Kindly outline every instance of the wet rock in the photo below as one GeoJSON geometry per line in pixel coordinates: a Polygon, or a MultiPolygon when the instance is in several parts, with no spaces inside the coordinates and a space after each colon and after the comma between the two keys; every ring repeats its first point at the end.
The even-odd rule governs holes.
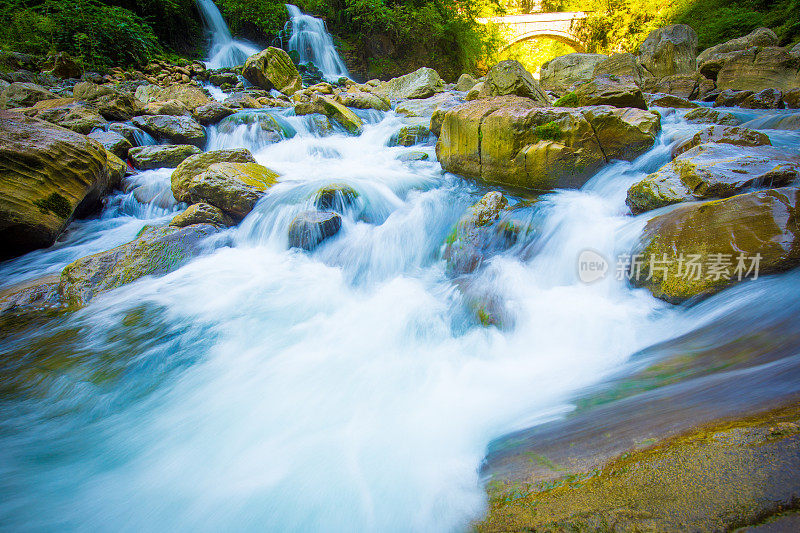
{"type": "Polygon", "coordinates": [[[218,150],[192,155],[179,164],[171,176],[171,186],[174,196],[179,201],[187,202],[190,195],[188,189],[192,179],[204,172],[213,164],[218,163],[255,163],[256,161],[248,149],[231,149],[229,150],[218,150]]]}
{"type": "Polygon", "coordinates": [[[179,83],[174,83],[163,87],[156,85],[146,85],[140,86],[135,90],[135,98],[144,103],[160,102],[172,100],[179,100],[188,110],[193,111],[199,107],[207,104],[212,101],[201,88],[195,85],[179,83]]]}
{"type": "Polygon", "coordinates": [[[180,229],[175,227],[147,228],[133,241],[110,250],[79,259],[64,268],[60,277],[59,290],[71,307],[82,307],[98,295],[146,276],[156,276],[165,274],[176,269],[203,250],[203,240],[217,231],[213,225],[197,224],[180,229]]]}
{"type": "Polygon", "coordinates": [[[225,99],[224,104],[226,106],[235,109],[258,109],[262,107],[261,103],[253,96],[245,92],[237,92],[225,99]]]}
{"type": "Polygon", "coordinates": [[[315,206],[318,211],[329,211],[342,212],[354,204],[359,195],[355,189],[346,184],[331,184],[321,189],[316,193],[315,200],[315,206]]]}
{"type": "Polygon", "coordinates": [[[191,204],[200,203],[208,203],[220,209],[237,220],[243,219],[252,209],[265,192],[277,182],[278,174],[263,166],[256,163],[221,162],[211,164],[207,169],[200,173],[179,181],[180,187],[175,187],[176,181],[173,181],[173,194],[177,200],[191,204]]]}
{"type": "Polygon", "coordinates": [[[576,98],[578,106],[587,106],[610,105],[621,108],[635,108],[647,110],[647,106],[641,89],[633,82],[616,79],[609,77],[598,77],[577,87],[573,93],[576,98]]]}
{"type": "Polygon", "coordinates": [[[416,124],[412,125],[404,126],[389,140],[389,146],[401,146],[408,147],[423,143],[428,140],[431,134],[430,130],[426,125],[420,124],[416,124]]]}
{"type": "Polygon", "coordinates": [[[300,214],[293,220],[289,228],[289,248],[300,248],[309,251],[314,249],[325,240],[335,235],[340,231],[342,222],[340,215],[336,213],[323,211],[308,211],[300,214]]]}
{"type": "Polygon", "coordinates": [[[655,94],[649,101],[649,105],[658,107],[681,108],[693,109],[694,108],[698,108],[702,107],[698,104],[686,99],[671,95],[655,94]]]}
{"type": "Polygon", "coordinates": [[[706,123],[730,126],[736,126],[740,124],[740,121],[732,113],[714,110],[707,108],[701,107],[688,112],[684,117],[687,122],[694,123],[706,123]]]}
{"type": "Polygon", "coordinates": [[[449,109],[464,102],[457,95],[448,92],[438,94],[426,99],[416,99],[408,100],[398,103],[394,110],[399,114],[407,118],[422,117],[432,117],[437,111],[449,109]]]}
{"type": "Polygon", "coordinates": [[[703,144],[683,153],[666,165],[629,189],[626,202],[634,214],[689,200],[730,197],[753,187],[778,187],[792,182],[799,177],[800,166],[778,151],[765,147],[745,147],[728,144],[703,144]]]}
{"type": "Polygon", "coordinates": [[[656,78],[661,78],[677,74],[689,74],[695,72],[698,42],[697,34],[691,27],[681,24],[667,26],[653,30],[639,47],[637,53],[638,58],[642,65],[656,78]]]}
{"type": "Polygon", "coordinates": [[[190,156],[201,152],[200,149],[192,145],[153,145],[133,148],[129,150],[128,156],[134,167],[140,170],[144,170],[162,168],[174,168],[190,156]]]}
{"type": "Polygon", "coordinates": [[[731,89],[726,89],[719,93],[714,102],[714,107],[733,107],[738,105],[754,93],[751,91],[743,91],[731,89]]]}
{"type": "Polygon", "coordinates": [[[58,290],[59,282],[59,275],[52,275],[19,284],[0,290],[0,317],[6,317],[10,315],[16,317],[39,313],[43,311],[51,311],[60,309],[65,305],[58,290]]]}
{"type": "Polygon", "coordinates": [[[5,258],[20,255],[33,249],[50,246],[74,217],[91,213],[98,205],[101,198],[112,186],[106,152],[99,143],[87,137],[43,121],[8,112],[0,112],[0,237],[0,257],[5,258]]]}
{"type": "Polygon", "coordinates": [[[363,131],[363,123],[359,117],[349,109],[336,101],[329,97],[317,95],[308,103],[297,104],[295,111],[297,115],[313,114],[318,113],[324,115],[340,124],[349,133],[353,135],[360,135],[363,131]]]}
{"type": "Polygon", "coordinates": [[[720,68],[725,55],[729,53],[748,49],[755,47],[769,46],[773,47],[778,45],[778,38],[774,31],[767,28],[757,28],[749,34],[708,48],[699,54],[696,61],[697,68],[704,75],[712,79],[716,79],[720,68]]]}
{"type": "Polygon", "coordinates": [[[231,86],[234,86],[239,83],[238,75],[232,72],[226,71],[222,69],[217,69],[219,70],[211,71],[208,78],[210,83],[218,87],[227,84],[231,86]]]}
{"type": "Polygon", "coordinates": [[[465,97],[465,101],[472,101],[480,98],[480,96],[484,89],[485,83],[486,82],[480,81],[469,91],[465,97]]]}
{"type": "Polygon", "coordinates": [[[126,159],[128,151],[132,148],[132,144],[124,137],[120,134],[112,131],[97,131],[89,134],[89,137],[94,139],[101,143],[104,147],[107,150],[119,158],[126,159]]]}
{"type": "Polygon", "coordinates": [[[467,92],[474,87],[474,85],[478,82],[472,75],[465,73],[458,78],[456,85],[456,90],[463,92],[467,92]]]}
{"type": "Polygon", "coordinates": [[[784,48],[774,47],[754,47],[749,49],[728,53],[722,62],[716,80],[717,88],[721,90],[731,89],[746,90],[756,92],[772,88],[783,91],[787,91],[800,86],[800,58],[792,55],[784,48]]]}
{"type": "Polygon", "coordinates": [[[375,109],[381,111],[388,111],[390,108],[390,103],[377,95],[367,92],[360,91],[358,92],[345,92],[337,94],[336,99],[339,103],[347,107],[359,109],[375,109]]]}
{"type": "Polygon", "coordinates": [[[137,137],[141,138],[146,135],[144,131],[130,124],[124,123],[110,123],[108,126],[108,130],[122,135],[133,146],[138,146],[137,137]]]}
{"type": "Polygon", "coordinates": [[[508,201],[501,192],[493,191],[488,193],[465,213],[453,229],[447,240],[443,257],[447,264],[447,269],[450,274],[456,276],[474,272],[482,263],[485,257],[500,250],[507,248],[510,244],[508,235],[494,227],[502,212],[508,208],[508,201]]]}
{"type": "Polygon", "coordinates": [[[145,131],[157,139],[162,139],[177,144],[189,144],[201,148],[205,145],[206,139],[206,132],[203,126],[191,118],[187,116],[151,115],[152,116],[140,116],[134,117],[132,121],[134,125],[145,131]]]}
{"type": "Polygon", "coordinates": [[[480,92],[479,98],[489,98],[497,96],[512,95],[529,98],[542,105],[550,105],[549,98],[529,72],[517,60],[505,60],[492,67],[487,74],[484,84],[480,92]]]}
{"type": "Polygon", "coordinates": [[[268,91],[274,88],[287,95],[291,95],[301,89],[303,84],[301,76],[288,54],[283,50],[272,46],[248,58],[242,70],[242,75],[253,84],[268,91]]]}
{"type": "Polygon", "coordinates": [[[163,102],[154,102],[146,104],[141,111],[147,115],[166,115],[177,116],[184,115],[189,113],[185,105],[181,102],[177,100],[171,100],[163,102]]]}
{"type": "Polygon", "coordinates": [[[373,91],[380,96],[391,99],[412,99],[427,98],[444,90],[444,82],[436,71],[430,68],[424,67],[414,72],[395,78],[383,83],[373,91]]]}
{"type": "Polygon", "coordinates": [[[577,84],[590,81],[595,76],[594,72],[597,65],[608,60],[608,56],[600,54],[582,53],[573,53],[557,57],[543,64],[540,71],[540,87],[546,91],[553,91],[560,94],[568,92],[577,84]]]}
{"type": "Polygon", "coordinates": [[[755,109],[783,109],[783,96],[780,90],[774,89],[765,89],[747,97],[741,101],[740,106],[744,108],[755,109]]]}
{"type": "Polygon", "coordinates": [[[200,106],[193,111],[193,118],[201,124],[206,126],[218,123],[223,119],[235,113],[235,110],[219,102],[211,102],[211,103],[200,106]]]}
{"type": "Polygon", "coordinates": [[[429,154],[425,152],[419,151],[412,151],[408,152],[404,152],[397,156],[396,159],[403,162],[424,161],[429,159],[429,154]]]}
{"type": "Polygon", "coordinates": [[[74,101],[74,99],[58,99],[56,100],[44,100],[37,103],[31,108],[20,109],[19,111],[25,115],[52,123],[82,134],[87,134],[97,128],[104,128],[108,122],[94,110],[79,102],[74,101]]]}
{"type": "Polygon", "coordinates": [[[627,53],[617,53],[596,64],[592,75],[589,79],[596,77],[614,77],[620,80],[631,81],[641,88],[643,88],[648,80],[652,79],[652,75],[644,69],[633,54],[627,53]]]}
{"type": "Polygon", "coordinates": [[[722,143],[740,146],[771,146],[770,138],[764,133],[746,128],[741,127],[719,126],[712,126],[697,133],[692,137],[673,148],[672,156],[675,157],[699,145],[709,143],[722,143]]]}
{"type": "Polygon", "coordinates": [[[692,298],[713,294],[738,281],[736,269],[740,255],[748,258],[744,268],[751,267],[751,258],[760,253],[758,276],[787,270],[800,264],[800,230],[797,225],[797,203],[800,190],[794,186],[742,194],[727,199],[680,206],[666,214],[655,217],[646,226],[640,245],[643,266],[642,273],[633,280],[635,286],[644,286],[656,297],[675,303],[692,298]],[[685,274],[686,265],[679,265],[679,257],[700,256],[705,263],[716,254],[727,262],[727,276],[708,275],[707,271],[695,279],[685,274]],[[650,269],[650,257],[657,258],[659,268],[650,269]],[[677,270],[682,267],[684,271],[683,275],[677,270]]]}
{"type": "Polygon", "coordinates": [[[621,109],[605,106],[572,109],[542,107],[529,99],[506,96],[469,102],[449,110],[445,116],[439,140],[436,147],[438,158],[445,170],[491,183],[533,190],[580,187],[600,168],[612,159],[631,160],[651,148],[660,129],[660,117],[657,113],[635,109],[621,109]]]}
{"type": "Polygon", "coordinates": [[[120,188],[122,181],[128,170],[128,166],[126,162],[106,149],[107,165],[109,173],[109,182],[111,188],[120,188]]]}
{"type": "Polygon", "coordinates": [[[226,227],[234,225],[235,221],[220,209],[212,205],[205,203],[199,203],[188,206],[188,208],[174,217],[169,225],[180,228],[198,224],[208,224],[219,227],[226,227]]]}
{"type": "Polygon", "coordinates": [[[788,108],[795,109],[800,108],[800,88],[795,88],[783,94],[783,98],[788,108]]]}
{"type": "Polygon", "coordinates": [[[0,109],[21,108],[30,107],[40,101],[45,100],[57,99],[58,96],[44,87],[31,83],[25,83],[13,82],[0,93],[0,109]]]}

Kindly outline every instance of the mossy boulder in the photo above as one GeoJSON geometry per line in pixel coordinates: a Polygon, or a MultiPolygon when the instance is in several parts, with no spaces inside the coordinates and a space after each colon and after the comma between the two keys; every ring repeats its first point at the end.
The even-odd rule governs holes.
{"type": "Polygon", "coordinates": [[[288,233],[290,248],[299,248],[308,251],[312,250],[319,246],[322,242],[335,235],[340,231],[342,223],[341,215],[328,211],[308,211],[300,214],[291,222],[288,233]]]}
{"type": "Polygon", "coordinates": [[[557,57],[543,64],[540,70],[540,84],[542,89],[562,94],[570,91],[576,85],[591,80],[594,76],[595,66],[609,59],[608,55],[589,53],[572,53],[557,57]]]}
{"type": "Polygon", "coordinates": [[[641,89],[634,82],[613,77],[601,76],[579,85],[573,92],[577,100],[577,106],[584,106],[610,105],[621,108],[630,108],[647,109],[647,105],[641,89]]]}
{"type": "Polygon", "coordinates": [[[741,122],[731,112],[719,111],[712,109],[701,107],[687,113],[684,118],[688,123],[702,123],[715,124],[729,126],[738,126],[741,122]]]}
{"type": "Polygon", "coordinates": [[[114,188],[118,188],[122,185],[122,181],[128,169],[127,163],[116,155],[107,150],[106,149],[107,165],[109,173],[109,178],[110,186],[114,188]]]}
{"type": "Polygon", "coordinates": [[[538,81],[516,60],[504,60],[492,67],[487,74],[479,96],[481,98],[489,98],[498,96],[511,95],[529,98],[541,105],[550,106],[550,99],[541,88],[538,81]]]}
{"type": "Polygon", "coordinates": [[[179,228],[197,224],[209,224],[214,226],[223,227],[231,226],[236,223],[233,219],[220,209],[212,205],[205,203],[199,203],[191,205],[185,210],[177,215],[171,220],[170,225],[179,228]]]}
{"type": "Polygon", "coordinates": [[[154,115],[150,116],[140,116],[134,117],[132,121],[134,125],[145,131],[157,139],[166,140],[174,144],[184,144],[193,145],[201,148],[205,145],[206,139],[206,132],[204,127],[193,119],[187,116],[154,115]]]}
{"type": "Polygon", "coordinates": [[[11,112],[0,112],[0,237],[0,258],[17,256],[34,249],[52,245],[73,217],[89,214],[98,206],[102,197],[112,186],[106,150],[95,140],[49,123],[11,112]]]}
{"type": "Polygon", "coordinates": [[[343,212],[353,205],[359,196],[359,193],[352,187],[346,184],[332,184],[324,187],[315,193],[315,207],[320,211],[326,211],[343,212]]]}
{"type": "Polygon", "coordinates": [[[208,96],[203,89],[195,85],[189,84],[174,83],[163,87],[156,85],[147,85],[139,86],[135,92],[135,98],[145,104],[173,100],[177,100],[184,104],[188,110],[193,111],[199,107],[207,104],[212,101],[208,96]]]}
{"type": "Polygon", "coordinates": [[[169,101],[157,102],[152,102],[144,105],[141,111],[145,115],[166,115],[177,116],[190,114],[189,111],[183,103],[177,100],[167,100],[169,101]]]}
{"type": "Polygon", "coordinates": [[[741,280],[736,270],[739,256],[746,258],[744,268],[749,269],[753,258],[759,253],[758,276],[792,269],[800,263],[800,229],[797,209],[800,189],[792,187],[746,193],[725,199],[681,206],[666,214],[655,217],[647,224],[639,246],[642,268],[641,274],[632,278],[633,285],[646,288],[656,297],[676,303],[692,298],[713,294],[741,280]],[[723,259],[728,268],[724,273],[703,271],[698,277],[688,275],[686,266],[678,259],[699,256],[703,264],[716,258],[723,259]]]}
{"type": "Polygon", "coordinates": [[[174,227],[147,228],[133,241],[110,250],[79,259],[63,269],[60,278],[59,291],[71,307],[83,307],[99,294],[132,282],[145,276],[156,276],[165,274],[178,268],[187,261],[201,252],[204,239],[216,231],[214,225],[196,224],[181,229],[174,227]]]}
{"type": "Polygon", "coordinates": [[[731,107],[740,105],[744,100],[753,94],[753,91],[748,90],[726,89],[719,93],[714,101],[714,107],[731,107]]]}
{"type": "Polygon", "coordinates": [[[179,164],[171,176],[171,187],[176,200],[189,203],[190,194],[188,189],[192,179],[204,172],[213,164],[226,162],[233,163],[255,163],[256,161],[250,151],[246,149],[229,149],[227,150],[218,150],[202,153],[198,153],[187,158],[179,164]]]}
{"type": "Polygon", "coordinates": [[[774,31],[767,28],[757,28],[747,35],[730,40],[708,48],[702,51],[697,57],[696,64],[699,71],[704,75],[715,80],[726,54],[756,47],[770,46],[773,47],[778,45],[778,38],[774,31]]]}
{"type": "Polygon", "coordinates": [[[25,115],[52,123],[82,134],[87,134],[98,128],[103,128],[107,125],[107,121],[94,109],[73,99],[56,99],[37,102],[33,107],[17,110],[25,115]]]}
{"type": "Polygon", "coordinates": [[[153,145],[133,148],[129,150],[128,155],[134,167],[140,170],[145,170],[161,168],[175,168],[186,159],[190,156],[201,153],[200,149],[195,146],[189,145],[153,145]]]}
{"type": "Polygon", "coordinates": [[[600,168],[612,159],[631,160],[652,147],[660,128],[660,116],[656,113],[635,109],[619,109],[608,106],[577,108],[554,108],[538,106],[532,99],[506,96],[470,102],[449,110],[445,116],[436,150],[439,160],[445,170],[487,182],[511,187],[543,191],[559,188],[576,188],[581,186],[600,168]]]}
{"type": "Polygon", "coordinates": [[[301,76],[298,70],[287,53],[280,48],[270,47],[249,57],[243,66],[242,74],[248,81],[261,88],[267,90],[275,89],[287,95],[291,95],[301,89],[303,84],[301,76]]]}
{"type": "Polygon", "coordinates": [[[98,141],[110,152],[119,158],[126,159],[128,152],[133,146],[125,137],[120,134],[113,131],[96,131],[89,134],[88,136],[98,141]]]}
{"type": "Polygon", "coordinates": [[[353,111],[329,97],[320,95],[316,95],[310,102],[296,104],[295,111],[297,115],[317,114],[321,114],[338,123],[349,133],[353,135],[360,135],[363,131],[363,122],[353,111]]]}
{"type": "Polygon", "coordinates": [[[33,83],[21,82],[13,82],[0,92],[0,109],[21,108],[29,107],[40,101],[45,100],[57,99],[58,96],[42,86],[33,83]]]}
{"type": "Polygon", "coordinates": [[[435,70],[427,67],[423,67],[413,72],[396,78],[383,83],[373,91],[380,96],[394,100],[409,99],[421,99],[428,98],[444,90],[444,82],[435,70]]]}
{"type": "Polygon", "coordinates": [[[748,146],[752,147],[761,146],[771,146],[771,142],[768,136],[762,132],[742,127],[728,126],[718,126],[714,125],[704,129],[694,135],[690,138],[676,145],[672,150],[672,156],[675,157],[693,148],[702,144],[713,143],[721,143],[739,146],[748,146]]]}
{"type": "MultiPolygon", "coordinates": [[[[743,99],[739,106],[750,109],[783,109],[784,105],[783,95],[780,90],[772,88],[767,88],[753,94],[743,99]]],[[[800,68],[800,61],[798,65],[800,68]]]]}
{"type": "Polygon", "coordinates": [[[800,177],[800,165],[770,147],[748,147],[722,143],[699,145],[681,154],[668,164],[631,187],[628,192],[627,203],[634,214],[689,200],[730,197],[753,187],[778,187],[787,184],[800,177]]]}
{"type": "Polygon", "coordinates": [[[457,80],[455,89],[462,92],[468,92],[479,81],[471,75],[467,73],[463,73],[457,80]]]}
{"type": "Polygon", "coordinates": [[[389,144],[391,146],[400,146],[409,147],[427,141],[431,134],[431,131],[426,124],[419,123],[401,127],[390,139],[389,144]]]}
{"type": "Polygon", "coordinates": [[[682,24],[674,24],[653,30],[639,47],[637,51],[638,60],[656,79],[677,74],[687,74],[695,71],[697,54],[698,38],[696,33],[690,26],[682,24]]]}
{"type": "Polygon", "coordinates": [[[381,111],[388,111],[391,107],[389,101],[370,92],[362,91],[348,92],[341,92],[336,95],[336,101],[344,106],[359,109],[375,109],[381,111]]]}

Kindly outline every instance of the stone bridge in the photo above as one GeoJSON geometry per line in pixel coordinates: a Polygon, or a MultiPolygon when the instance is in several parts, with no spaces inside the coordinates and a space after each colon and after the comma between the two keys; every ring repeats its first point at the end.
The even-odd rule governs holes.
{"type": "Polygon", "coordinates": [[[574,31],[574,22],[578,21],[587,17],[587,12],[556,12],[552,13],[543,13],[503,16],[477,19],[480,23],[487,24],[492,23],[498,25],[501,31],[505,36],[507,41],[504,50],[520,42],[531,39],[543,37],[554,39],[566,43],[580,53],[585,51],[585,47],[579,40],[574,31]]]}

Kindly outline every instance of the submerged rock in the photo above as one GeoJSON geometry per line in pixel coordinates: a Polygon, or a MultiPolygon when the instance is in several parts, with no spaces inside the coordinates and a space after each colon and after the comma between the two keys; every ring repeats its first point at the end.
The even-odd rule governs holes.
{"type": "Polygon", "coordinates": [[[201,148],[205,145],[206,139],[206,132],[203,126],[188,116],[153,115],[151,116],[138,116],[133,118],[133,124],[158,139],[165,139],[175,144],[187,144],[196,146],[201,148]]]}
{"type": "Polygon", "coordinates": [[[79,259],[64,268],[60,276],[59,290],[69,305],[75,307],[83,307],[97,295],[147,276],[162,275],[174,270],[202,251],[203,240],[217,230],[214,226],[203,224],[197,224],[180,229],[173,227],[147,228],[133,241],[110,250],[79,259]]]}
{"type": "Polygon", "coordinates": [[[196,146],[188,145],[153,145],[151,146],[137,147],[129,150],[128,155],[134,167],[140,170],[145,170],[161,168],[174,168],[190,156],[202,152],[196,146]]]}
{"type": "Polygon", "coordinates": [[[113,185],[106,150],[95,140],[49,123],[14,113],[0,112],[0,237],[0,259],[16,256],[34,249],[51,246],[73,217],[88,214],[97,207],[101,198],[113,185]]]}
{"type": "Polygon", "coordinates": [[[342,212],[354,204],[359,195],[355,189],[346,184],[331,184],[321,189],[316,193],[315,200],[315,207],[320,211],[329,211],[342,212]]]}
{"type": "Polygon", "coordinates": [[[306,211],[297,216],[292,222],[289,228],[289,248],[299,248],[310,251],[315,248],[325,240],[337,234],[341,228],[342,221],[340,215],[336,213],[327,211],[306,211]]]}
{"type": "Polygon", "coordinates": [[[290,96],[302,88],[302,79],[300,73],[286,52],[279,48],[269,47],[249,57],[242,70],[242,75],[253,84],[266,90],[275,89],[290,96]]]}
{"type": "MultiPolygon", "coordinates": [[[[666,214],[655,217],[647,224],[640,244],[642,269],[640,274],[632,279],[633,285],[647,288],[654,296],[672,302],[680,302],[690,298],[713,294],[740,280],[737,270],[739,257],[747,258],[741,267],[746,270],[752,266],[752,258],[759,254],[758,276],[790,269],[800,264],[800,229],[798,225],[797,201],[800,196],[800,188],[787,187],[743,194],[722,200],[680,206],[666,214]],[[721,260],[724,271],[703,272],[697,277],[687,275],[687,265],[679,261],[680,257],[688,258],[696,255],[704,265],[716,257],[721,260]]],[[[743,281],[746,272],[741,272],[743,281]]]]}
{"type": "Polygon", "coordinates": [[[508,208],[508,201],[500,191],[492,191],[485,195],[463,215],[454,228],[447,240],[443,256],[447,264],[448,272],[453,275],[462,275],[475,271],[489,254],[506,248],[514,241],[506,233],[493,227],[498,220],[501,213],[508,208]]]}

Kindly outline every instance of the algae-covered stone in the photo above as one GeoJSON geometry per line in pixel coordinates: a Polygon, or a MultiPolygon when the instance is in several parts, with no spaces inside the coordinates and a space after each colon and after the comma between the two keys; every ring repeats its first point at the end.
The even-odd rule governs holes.
{"type": "Polygon", "coordinates": [[[172,100],[177,100],[184,104],[188,110],[193,111],[199,107],[207,104],[212,101],[203,90],[198,86],[189,84],[173,83],[163,87],[156,85],[146,85],[138,87],[135,93],[135,97],[143,103],[160,102],[172,100]]]}
{"type": "Polygon", "coordinates": [[[642,89],[654,76],[646,70],[638,61],[634,55],[629,53],[617,53],[612,55],[603,61],[596,64],[592,75],[589,79],[602,76],[613,77],[620,80],[631,81],[642,89]]]}
{"type": "Polygon", "coordinates": [[[177,200],[192,204],[197,203],[208,203],[217,207],[235,219],[240,220],[250,213],[264,193],[277,182],[278,174],[263,166],[256,163],[245,163],[224,162],[211,164],[204,172],[193,176],[183,183],[184,187],[181,191],[180,197],[173,191],[177,200]]]}
{"type": "Polygon", "coordinates": [[[659,78],[676,74],[691,73],[695,71],[698,42],[698,37],[695,31],[689,26],[682,24],[676,24],[659,28],[652,31],[638,49],[638,57],[643,66],[655,77],[659,78]]]}
{"type": "Polygon", "coordinates": [[[0,109],[18,108],[29,107],[43,100],[57,99],[58,96],[45,88],[34,83],[16,82],[11,84],[0,92],[0,109]]]}
{"type": "Polygon", "coordinates": [[[97,131],[89,134],[88,136],[98,141],[110,152],[119,158],[123,159],[127,158],[128,151],[134,146],[122,135],[113,131],[97,131]]]}
{"type": "Polygon", "coordinates": [[[102,128],[108,123],[98,112],[84,104],[76,102],[72,99],[59,99],[55,100],[46,100],[36,103],[33,107],[19,110],[23,114],[52,123],[82,134],[88,134],[96,128],[102,128]]]}
{"type": "Polygon", "coordinates": [[[771,145],[771,141],[767,135],[758,131],[740,127],[720,126],[711,126],[697,133],[689,139],[677,145],[672,151],[672,156],[675,157],[699,145],[709,143],[722,143],[740,146],[764,146],[771,145]]]}
{"type": "Polygon", "coordinates": [[[109,181],[110,187],[119,188],[128,169],[127,163],[106,149],[107,162],[107,166],[109,173],[109,181]]]}
{"type": "Polygon", "coordinates": [[[302,213],[295,218],[290,225],[289,230],[289,244],[290,248],[299,248],[310,251],[315,248],[325,240],[340,232],[342,221],[340,214],[328,211],[308,211],[302,213]]]}
{"type": "Polygon", "coordinates": [[[82,307],[99,294],[121,286],[146,276],[156,276],[165,274],[176,269],[202,251],[203,240],[217,230],[213,226],[199,224],[180,229],[173,227],[147,228],[136,240],[110,250],[79,259],[64,268],[61,274],[59,290],[69,304],[75,307],[82,307]]]}
{"type": "Polygon", "coordinates": [[[145,105],[142,110],[142,113],[146,115],[165,115],[178,116],[188,114],[189,112],[185,105],[181,102],[177,100],[167,100],[169,101],[157,102],[152,102],[145,105]]]}
{"type": "Polygon", "coordinates": [[[299,115],[314,114],[318,113],[324,115],[340,124],[349,133],[353,135],[360,135],[363,131],[363,123],[359,117],[351,110],[329,97],[317,95],[308,104],[298,104],[295,108],[295,112],[299,115]]]}
{"type": "Polygon", "coordinates": [[[355,189],[346,184],[331,184],[320,189],[315,196],[315,207],[320,211],[329,211],[342,212],[354,204],[359,195],[355,189]]]}
{"type": "Polygon", "coordinates": [[[633,285],[645,287],[656,297],[672,302],[680,302],[690,298],[713,294],[738,281],[740,272],[743,280],[752,264],[752,258],[758,255],[758,276],[787,270],[800,264],[800,228],[798,224],[797,205],[800,189],[791,186],[743,194],[726,199],[680,206],[666,214],[655,217],[646,226],[640,245],[642,272],[632,279],[633,285]],[[687,275],[685,259],[699,255],[702,265],[719,258],[720,269],[703,271],[699,276],[687,275]],[[745,261],[739,272],[739,257],[745,261]]]}
{"type": "Polygon", "coordinates": [[[508,239],[504,232],[498,232],[493,226],[498,220],[502,212],[508,208],[508,201],[500,191],[491,191],[485,195],[462,216],[448,237],[443,256],[447,264],[448,272],[453,275],[461,275],[475,271],[481,264],[487,255],[498,250],[508,248],[508,239]]]}
{"type": "Polygon", "coordinates": [[[196,146],[188,145],[153,145],[133,148],[129,150],[128,155],[135,168],[142,170],[161,168],[174,168],[190,156],[202,152],[196,146]]]}
{"type": "Polygon", "coordinates": [[[212,205],[205,203],[199,203],[191,205],[185,210],[174,217],[170,223],[170,226],[179,227],[185,227],[197,224],[210,224],[214,226],[224,227],[234,225],[234,220],[220,209],[212,205]]]}
{"type": "Polygon", "coordinates": [[[601,76],[579,85],[573,92],[577,100],[577,105],[584,106],[610,105],[621,108],[637,108],[647,110],[647,105],[641,90],[634,82],[601,76]]]}
{"type": "Polygon", "coordinates": [[[373,92],[381,96],[392,99],[414,99],[427,98],[444,90],[444,82],[436,71],[430,68],[422,67],[416,71],[390,80],[383,83],[377,88],[373,92]]]}
{"type": "Polygon", "coordinates": [[[550,99],[541,88],[538,81],[516,60],[504,60],[492,67],[487,74],[480,94],[480,98],[488,98],[497,96],[512,95],[529,98],[542,105],[550,105],[550,99]]]}
{"type": "Polygon", "coordinates": [[[730,112],[719,111],[712,109],[701,107],[687,113],[684,118],[687,122],[694,123],[706,123],[730,126],[738,126],[741,122],[730,112]]]}
{"type": "Polygon", "coordinates": [[[561,94],[568,92],[577,84],[591,80],[594,76],[595,66],[609,59],[607,55],[590,53],[572,53],[557,57],[541,65],[540,73],[540,84],[543,89],[561,94]]]}
{"type": "Polygon", "coordinates": [[[193,119],[187,116],[151,115],[153,116],[142,116],[134,117],[132,121],[134,125],[145,131],[157,139],[165,139],[174,144],[187,144],[196,146],[202,148],[206,141],[206,132],[204,127],[193,119]]]}
{"type": "Polygon", "coordinates": [[[401,146],[408,147],[425,142],[430,137],[431,131],[425,124],[414,124],[412,125],[404,126],[390,139],[389,144],[391,146],[401,146]]]}
{"type": "Polygon", "coordinates": [[[347,107],[359,109],[375,109],[381,111],[387,111],[391,108],[389,101],[369,92],[360,91],[358,92],[344,92],[337,94],[336,99],[339,103],[347,107]]]}
{"type": "Polygon", "coordinates": [[[290,96],[302,88],[302,77],[287,53],[279,48],[269,47],[249,57],[243,67],[242,75],[253,84],[266,90],[275,89],[290,96]]]}
{"type": "Polygon", "coordinates": [[[218,150],[192,155],[181,162],[171,176],[171,186],[174,196],[178,201],[189,202],[190,195],[188,189],[190,183],[193,178],[206,171],[212,164],[225,162],[232,163],[255,163],[256,161],[248,149],[229,149],[227,150],[218,150]]]}
{"type": "Polygon", "coordinates": [[[102,196],[112,185],[108,167],[106,151],[98,142],[87,137],[43,121],[8,112],[0,112],[0,258],[17,256],[33,249],[50,246],[74,217],[90,213],[98,204],[102,196]]]}

